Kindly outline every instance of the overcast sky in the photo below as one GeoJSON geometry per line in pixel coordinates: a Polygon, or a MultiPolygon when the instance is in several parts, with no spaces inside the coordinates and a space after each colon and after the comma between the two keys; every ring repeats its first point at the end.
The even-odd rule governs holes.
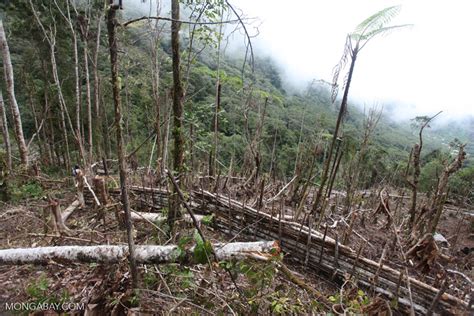
{"type": "Polygon", "coordinates": [[[338,62],[343,51],[346,34],[352,31],[356,25],[372,14],[388,6],[402,4],[402,11],[391,24],[414,23],[412,28],[398,31],[371,41],[360,53],[356,66],[351,89],[351,96],[364,102],[369,106],[375,102],[394,101],[401,104],[397,115],[403,118],[410,118],[416,114],[427,115],[443,110],[445,117],[461,117],[474,114],[474,101],[470,95],[473,91],[474,54],[474,20],[472,16],[474,2],[468,0],[438,1],[413,0],[396,2],[385,0],[334,0],[330,1],[308,0],[233,0],[233,4],[241,9],[246,15],[260,18],[259,37],[253,41],[260,55],[267,54],[275,58],[284,70],[284,76],[295,84],[305,86],[312,78],[331,80],[333,67],[338,62]]]}
{"type": "MultiPolygon", "coordinates": [[[[469,94],[473,93],[474,56],[474,1],[468,0],[406,0],[393,1],[384,0],[229,0],[232,4],[240,9],[248,17],[258,17],[258,37],[252,40],[258,56],[270,55],[281,66],[283,79],[298,87],[306,87],[312,79],[332,80],[332,70],[342,55],[346,36],[364,19],[384,8],[394,5],[402,5],[401,12],[390,24],[413,24],[412,28],[397,31],[383,37],[374,38],[359,54],[351,87],[350,98],[367,107],[376,104],[397,104],[397,110],[391,115],[397,118],[408,119],[418,115],[431,115],[443,110],[443,114],[438,120],[474,116],[474,98],[469,94]]],[[[141,11],[148,12],[150,1],[130,0],[127,5],[133,4],[141,11]]],[[[163,15],[169,15],[169,0],[163,0],[163,15]]],[[[242,46],[239,53],[245,52],[242,46]]]]}

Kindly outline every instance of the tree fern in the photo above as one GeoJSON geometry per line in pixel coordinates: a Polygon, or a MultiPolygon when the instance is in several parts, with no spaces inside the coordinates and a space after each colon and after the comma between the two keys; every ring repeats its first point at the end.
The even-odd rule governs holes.
{"type": "Polygon", "coordinates": [[[366,33],[380,28],[390,22],[393,18],[399,14],[401,6],[397,5],[399,6],[394,6],[386,8],[376,13],[369,17],[358,25],[355,29],[353,33],[356,34],[360,34],[362,37],[366,33]]]}
{"type": "MultiPolygon", "coordinates": [[[[347,64],[349,56],[352,60],[367,43],[371,39],[378,35],[386,35],[395,30],[411,26],[411,24],[396,25],[390,26],[385,26],[395,17],[400,13],[401,6],[393,6],[381,10],[366,19],[358,25],[356,27],[352,33],[347,36],[343,54],[338,64],[333,68],[333,78],[332,99],[333,103],[336,100],[339,88],[338,82],[340,74],[347,64]]],[[[344,82],[342,89],[344,90],[348,82],[344,82]]]]}
{"type": "MultiPolygon", "coordinates": [[[[385,26],[400,12],[400,6],[393,6],[384,9],[374,14],[366,19],[357,26],[354,31],[347,36],[343,54],[339,62],[334,68],[333,73],[332,96],[332,101],[335,102],[339,89],[338,83],[340,75],[350,60],[350,69],[344,77],[342,89],[344,92],[333,136],[322,174],[319,189],[313,206],[312,213],[320,210],[319,223],[324,216],[324,208],[321,204],[324,189],[328,176],[331,161],[333,158],[333,153],[336,142],[339,137],[339,131],[344,119],[345,114],[347,109],[348,95],[357,56],[360,51],[368,42],[371,39],[378,35],[387,34],[394,30],[409,26],[405,25],[385,26]]],[[[337,168],[330,177],[333,178],[337,172],[337,168]]]]}

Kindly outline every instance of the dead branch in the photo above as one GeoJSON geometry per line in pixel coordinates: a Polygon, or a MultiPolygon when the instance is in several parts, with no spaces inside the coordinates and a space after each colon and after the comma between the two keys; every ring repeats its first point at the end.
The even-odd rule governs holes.
{"type": "Polygon", "coordinates": [[[305,290],[317,299],[319,303],[323,304],[324,306],[328,307],[331,305],[327,298],[320,292],[311,286],[307,284],[304,280],[299,277],[294,273],[282,262],[277,262],[276,264],[280,271],[292,282],[297,285],[301,288],[305,290]]]}

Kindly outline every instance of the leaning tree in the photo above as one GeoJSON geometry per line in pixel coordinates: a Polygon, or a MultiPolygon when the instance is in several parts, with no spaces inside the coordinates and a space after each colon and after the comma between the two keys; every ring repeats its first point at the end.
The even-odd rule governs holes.
{"type": "MultiPolygon", "coordinates": [[[[343,120],[347,111],[347,106],[348,96],[356,61],[359,53],[366,46],[369,41],[379,35],[383,35],[395,30],[409,26],[409,24],[388,26],[387,25],[400,11],[401,6],[393,6],[384,9],[371,16],[358,25],[353,32],[347,35],[343,54],[341,59],[334,69],[332,96],[332,101],[335,102],[339,88],[338,83],[340,74],[344,69],[346,65],[350,62],[349,70],[343,84],[343,95],[335,128],[332,139],[324,165],[323,171],[320,182],[320,186],[313,206],[312,213],[323,210],[321,200],[329,174],[330,162],[332,161],[337,141],[340,137],[340,131],[343,120]]],[[[322,218],[323,214],[319,217],[322,218]]]]}

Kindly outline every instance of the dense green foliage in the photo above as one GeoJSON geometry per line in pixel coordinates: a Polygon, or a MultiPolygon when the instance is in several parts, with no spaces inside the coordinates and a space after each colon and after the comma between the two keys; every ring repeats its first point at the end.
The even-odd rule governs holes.
{"type": "MultiPolygon", "coordinates": [[[[262,172],[281,179],[293,176],[297,155],[308,168],[315,147],[319,146],[323,152],[316,157],[316,171],[320,171],[325,149],[331,139],[338,109],[331,101],[329,86],[317,80],[301,91],[287,87],[285,79],[272,59],[256,57],[254,69],[244,63],[244,55],[229,56],[221,52],[219,66],[217,60],[218,27],[183,25],[183,76],[185,80],[185,119],[187,142],[186,163],[188,170],[206,172],[213,139],[213,122],[216,94],[216,82],[219,75],[222,88],[217,157],[220,173],[227,173],[231,164],[234,172],[245,172],[253,162],[248,150],[256,135],[262,112],[266,113],[261,136],[257,141],[260,152],[262,172]],[[193,47],[189,50],[190,36],[195,31],[193,47]]],[[[15,71],[17,91],[26,138],[31,138],[35,131],[35,121],[45,121],[41,147],[37,141],[32,144],[37,151],[49,147],[53,153],[51,162],[43,151],[38,153],[43,169],[62,166],[65,148],[61,133],[58,92],[52,81],[50,50],[38,25],[32,18],[32,10],[27,0],[4,3],[1,8],[15,71]]],[[[145,140],[155,128],[156,108],[151,84],[153,39],[147,30],[151,22],[141,21],[119,29],[121,79],[127,149],[129,153],[145,140]]],[[[392,181],[396,184],[405,184],[403,174],[411,147],[417,140],[417,131],[410,128],[408,123],[395,123],[383,115],[364,156],[360,184],[366,187],[385,181],[392,181]]],[[[46,30],[56,29],[56,54],[62,90],[71,116],[75,115],[74,66],[71,31],[52,0],[33,1],[46,30]]],[[[113,158],[115,152],[112,102],[110,80],[110,66],[107,53],[107,39],[103,24],[97,65],[100,82],[100,112],[94,114],[94,157],[99,158],[104,156],[113,158]]],[[[81,107],[82,133],[86,136],[86,91],[85,72],[82,53],[85,44],[89,46],[89,68],[92,66],[98,16],[103,18],[103,2],[93,1],[93,6],[87,11],[79,5],[77,13],[70,9],[76,28],[84,16],[88,17],[89,37],[84,39],[78,36],[79,65],[81,84],[81,107]]],[[[157,55],[160,75],[159,89],[160,119],[163,143],[170,110],[171,64],[168,22],[159,22],[161,30],[157,55]]],[[[357,105],[350,103],[344,125],[343,157],[342,164],[348,164],[360,149],[364,128],[364,114],[357,105]]],[[[469,136],[466,131],[446,129],[440,133],[425,131],[426,140],[422,156],[438,148],[444,153],[450,150],[446,143],[455,136],[466,142],[469,136]]],[[[427,157],[424,162],[421,189],[427,192],[431,189],[442,159],[437,156],[432,159],[427,157]]],[[[156,160],[156,154],[150,159],[154,141],[149,141],[136,152],[135,159],[141,166],[156,160]]],[[[455,181],[472,184],[472,163],[468,162],[455,181]]],[[[207,20],[218,20],[220,2],[215,2],[206,16],[207,20]]],[[[74,162],[80,160],[79,153],[72,134],[69,139],[74,162]]],[[[342,176],[336,180],[336,185],[342,187],[344,180],[342,176]]],[[[188,9],[202,4],[188,1],[188,9]]],[[[57,1],[62,10],[66,10],[64,3],[57,1]]],[[[120,20],[125,21],[130,18],[122,14],[120,20]]],[[[448,154],[441,154],[446,160],[448,154]]]]}

